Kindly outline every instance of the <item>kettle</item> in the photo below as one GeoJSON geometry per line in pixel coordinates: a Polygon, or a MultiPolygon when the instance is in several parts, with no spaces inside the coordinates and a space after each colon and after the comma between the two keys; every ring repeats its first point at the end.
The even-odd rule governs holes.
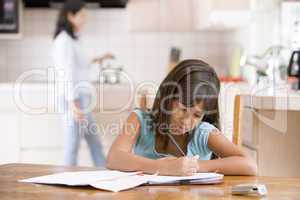
{"type": "Polygon", "coordinates": [[[289,62],[288,69],[288,76],[293,77],[295,77],[297,79],[297,83],[296,84],[295,89],[300,90],[300,50],[296,50],[294,51],[293,51],[289,62]]]}

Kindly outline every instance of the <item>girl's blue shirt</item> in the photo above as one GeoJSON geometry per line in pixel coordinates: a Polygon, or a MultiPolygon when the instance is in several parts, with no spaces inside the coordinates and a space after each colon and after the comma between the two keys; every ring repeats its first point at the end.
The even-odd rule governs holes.
{"type": "MultiPolygon", "coordinates": [[[[135,109],[133,112],[137,115],[141,125],[140,132],[135,145],[134,150],[135,154],[152,159],[157,159],[166,156],[155,151],[155,132],[153,129],[153,123],[150,114],[139,109],[135,109]]],[[[192,134],[187,147],[187,156],[193,156],[198,155],[200,160],[210,160],[212,155],[212,151],[208,148],[208,140],[209,134],[213,131],[218,129],[211,124],[207,122],[202,122],[197,125],[196,129],[193,134],[192,134]]]]}

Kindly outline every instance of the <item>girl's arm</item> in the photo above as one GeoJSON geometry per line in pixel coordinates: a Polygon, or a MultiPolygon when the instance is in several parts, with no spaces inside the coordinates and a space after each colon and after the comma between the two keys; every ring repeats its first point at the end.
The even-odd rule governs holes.
{"type": "Polygon", "coordinates": [[[122,132],[116,139],[112,145],[108,154],[107,163],[107,168],[112,169],[126,171],[143,171],[149,173],[154,173],[158,170],[158,166],[156,165],[155,160],[150,159],[135,155],[132,151],[140,132],[140,123],[138,118],[135,113],[131,113],[126,122],[122,132]]]}
{"type": "Polygon", "coordinates": [[[216,155],[220,157],[220,159],[210,160],[206,161],[200,160],[198,161],[199,165],[199,171],[218,172],[227,175],[257,175],[257,166],[254,160],[249,157],[242,149],[235,145],[231,142],[222,134],[218,131],[214,131],[209,135],[208,142],[208,146],[216,155]]]}

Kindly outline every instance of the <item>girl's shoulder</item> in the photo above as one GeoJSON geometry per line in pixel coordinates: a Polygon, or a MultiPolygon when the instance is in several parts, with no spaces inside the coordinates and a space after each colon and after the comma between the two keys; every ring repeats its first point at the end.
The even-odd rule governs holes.
{"type": "Polygon", "coordinates": [[[198,149],[202,149],[202,151],[207,152],[209,152],[208,146],[208,142],[209,136],[212,132],[217,131],[218,131],[218,128],[211,124],[207,122],[201,122],[197,127],[195,130],[193,134],[192,141],[197,147],[198,149]]]}
{"type": "Polygon", "coordinates": [[[134,112],[137,116],[142,127],[143,126],[150,126],[154,125],[151,123],[153,123],[151,115],[152,114],[148,111],[147,111],[137,108],[135,108],[132,112],[133,114],[134,112]]]}
{"type": "Polygon", "coordinates": [[[212,124],[204,121],[200,123],[196,129],[196,132],[200,133],[200,134],[204,132],[211,132],[215,130],[218,130],[218,128],[212,124]]]}

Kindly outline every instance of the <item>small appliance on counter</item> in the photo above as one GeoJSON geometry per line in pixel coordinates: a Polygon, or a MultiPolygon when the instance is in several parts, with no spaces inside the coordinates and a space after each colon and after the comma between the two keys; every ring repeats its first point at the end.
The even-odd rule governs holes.
{"type": "Polygon", "coordinates": [[[169,62],[168,71],[170,71],[180,62],[182,50],[180,48],[176,47],[172,47],[170,51],[169,62]]]}
{"type": "Polygon", "coordinates": [[[123,71],[123,66],[117,63],[116,60],[112,59],[106,59],[99,65],[100,64],[95,64],[93,65],[91,70],[90,71],[90,80],[93,82],[98,82],[106,84],[119,84],[121,81],[121,74],[123,71]]]}
{"type": "Polygon", "coordinates": [[[275,87],[276,84],[280,84],[286,82],[286,71],[289,59],[290,51],[288,48],[278,45],[269,47],[262,55],[253,55],[251,56],[247,55],[243,55],[240,61],[240,65],[242,68],[242,75],[244,79],[248,82],[253,85],[258,83],[259,85],[263,84],[264,85],[272,85],[275,87]]]}
{"type": "Polygon", "coordinates": [[[295,80],[293,85],[292,83],[292,89],[300,90],[300,49],[292,52],[292,53],[288,67],[288,75],[289,77],[293,77],[295,80]]]}
{"type": "Polygon", "coordinates": [[[122,70],[123,72],[123,67],[121,66],[117,66],[105,65],[105,66],[101,68],[101,73],[102,73],[100,77],[100,82],[107,84],[118,84],[120,83],[121,75],[120,77],[122,70]]]}
{"type": "Polygon", "coordinates": [[[0,0],[0,35],[1,39],[19,39],[21,36],[21,29],[22,5],[22,1],[16,0],[0,0]]]}
{"type": "Polygon", "coordinates": [[[293,50],[291,55],[288,67],[287,73],[291,81],[292,89],[299,90],[300,90],[300,21],[298,20],[297,19],[294,23],[291,38],[291,46],[293,50]]]}

